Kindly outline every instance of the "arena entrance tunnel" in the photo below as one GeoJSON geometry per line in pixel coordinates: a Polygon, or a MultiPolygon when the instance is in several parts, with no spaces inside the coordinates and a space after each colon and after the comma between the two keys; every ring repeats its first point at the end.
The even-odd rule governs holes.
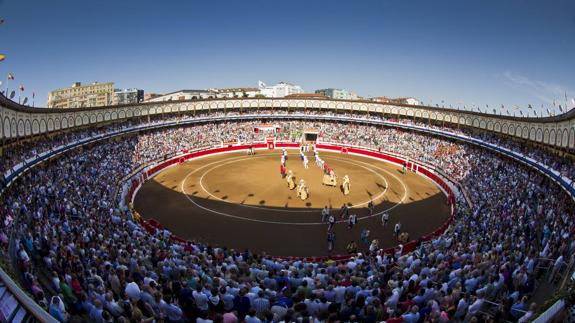
{"type": "Polygon", "coordinates": [[[146,230],[168,229],[179,241],[193,240],[216,246],[224,246],[238,250],[247,249],[280,257],[345,257],[348,243],[355,240],[360,252],[365,251],[374,239],[379,241],[379,247],[390,250],[402,243],[404,253],[413,250],[417,240],[426,240],[443,233],[451,220],[454,209],[451,204],[452,191],[443,179],[422,166],[409,162],[407,173],[403,174],[403,159],[387,154],[359,148],[317,144],[320,157],[339,175],[338,185],[334,187],[321,185],[322,170],[310,158],[307,170],[301,161],[297,144],[277,143],[273,150],[264,143],[255,145],[257,152],[254,156],[246,155],[247,144],[203,150],[170,159],[146,171],[145,175],[133,182],[128,195],[146,230]],[[290,190],[279,169],[282,149],[287,149],[286,168],[292,170],[297,181],[303,179],[309,186],[309,198],[304,201],[298,198],[296,190],[290,190]],[[329,206],[336,221],[334,228],[336,239],[333,251],[327,248],[328,223],[322,219],[322,208],[329,206]],[[341,190],[341,178],[347,174],[351,182],[350,194],[345,196],[341,190]],[[401,225],[404,241],[398,241],[393,232],[394,226],[398,221],[401,225]],[[350,228],[348,218],[352,214],[357,216],[357,224],[350,228]],[[344,204],[349,208],[348,215],[341,217],[341,209],[344,204]],[[382,213],[390,215],[386,226],[382,225],[382,213]],[[363,230],[369,230],[369,237],[362,242],[361,235],[363,230]]]}

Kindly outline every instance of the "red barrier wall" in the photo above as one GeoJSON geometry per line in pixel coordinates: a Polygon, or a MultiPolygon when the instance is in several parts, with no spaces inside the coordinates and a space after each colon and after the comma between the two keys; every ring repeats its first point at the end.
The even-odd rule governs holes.
{"type": "MultiPolygon", "coordinates": [[[[195,158],[219,153],[223,153],[246,150],[251,146],[249,144],[209,149],[190,153],[185,152],[183,156],[175,157],[169,160],[163,162],[148,170],[144,175],[146,179],[152,176],[156,173],[168,167],[179,163],[182,159],[187,160],[195,158]]],[[[448,202],[451,206],[451,216],[439,227],[430,234],[423,236],[419,239],[422,242],[428,241],[443,234],[452,222],[455,214],[455,201],[453,193],[450,187],[439,176],[422,166],[418,164],[418,172],[433,181],[447,192],[448,198],[448,202]]],[[[365,156],[377,158],[403,166],[403,159],[380,152],[365,149],[333,145],[317,144],[315,148],[338,152],[352,153],[365,156]]],[[[283,259],[287,260],[300,259],[307,261],[324,261],[328,260],[339,261],[343,261],[349,259],[351,255],[332,255],[334,256],[316,257],[278,257],[275,259],[283,259]]],[[[140,222],[144,229],[151,234],[155,233],[157,229],[161,228],[161,224],[153,218],[147,221],[142,219],[140,222]]],[[[128,200],[132,203],[134,193],[142,183],[141,178],[134,178],[127,195],[128,200]]],[[[402,255],[414,251],[419,241],[413,240],[403,245],[402,255]]],[[[294,143],[276,143],[275,147],[280,148],[298,148],[300,144],[294,143]]],[[[259,143],[251,145],[254,149],[263,149],[267,148],[267,143],[259,143]]],[[[174,235],[171,237],[175,242],[184,243],[187,241],[174,235]]],[[[389,248],[384,250],[385,253],[394,253],[396,248],[389,248]]],[[[414,163],[408,161],[408,168],[411,169],[414,163]]]]}

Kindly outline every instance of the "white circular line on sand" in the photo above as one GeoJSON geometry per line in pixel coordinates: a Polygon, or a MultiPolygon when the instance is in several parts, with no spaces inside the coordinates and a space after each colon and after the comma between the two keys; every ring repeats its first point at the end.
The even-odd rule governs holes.
{"type": "MultiPolygon", "coordinates": [[[[313,225],[327,225],[323,222],[285,222],[262,220],[242,217],[214,210],[203,206],[197,203],[191,198],[188,195],[185,190],[184,184],[189,176],[206,167],[222,161],[217,161],[202,166],[188,174],[181,182],[181,190],[184,195],[191,203],[204,210],[213,213],[223,216],[240,220],[262,223],[288,225],[298,225],[302,226],[313,225]]],[[[377,216],[393,209],[402,204],[406,197],[408,191],[406,185],[397,176],[390,172],[377,166],[371,165],[374,168],[376,168],[385,172],[400,182],[404,189],[404,195],[400,201],[388,209],[381,211],[369,216],[358,218],[359,221],[377,216]]],[[[335,223],[343,223],[347,220],[339,220],[335,223]]],[[[250,156],[249,158],[265,157],[263,156],[250,156]]],[[[358,161],[357,162],[370,165],[369,163],[358,161]]],[[[236,157],[235,159],[239,159],[242,157],[236,157]]]]}
{"type": "MultiPolygon", "coordinates": [[[[199,181],[201,187],[203,191],[213,198],[223,202],[237,205],[250,208],[261,209],[268,211],[280,212],[301,213],[316,213],[318,209],[312,210],[302,210],[276,209],[271,209],[268,207],[262,207],[254,205],[249,205],[236,202],[232,201],[225,200],[214,195],[207,190],[203,184],[203,180],[206,175],[213,170],[226,165],[240,161],[251,159],[250,157],[247,157],[243,159],[237,159],[223,163],[222,163],[211,168],[202,174],[199,181]]],[[[368,204],[370,200],[377,200],[381,198],[385,194],[387,190],[389,185],[386,179],[382,175],[367,167],[351,161],[345,159],[337,158],[333,158],[328,156],[324,159],[329,160],[337,160],[355,165],[365,169],[371,172],[383,180],[385,184],[385,189],[379,194],[375,197],[369,200],[359,203],[351,205],[350,208],[356,208],[356,207],[368,204]]],[[[274,156],[270,154],[269,156],[274,156]]]]}

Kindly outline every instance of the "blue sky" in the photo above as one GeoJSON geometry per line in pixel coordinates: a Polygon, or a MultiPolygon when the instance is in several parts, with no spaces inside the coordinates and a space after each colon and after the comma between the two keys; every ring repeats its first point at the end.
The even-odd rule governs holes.
{"type": "Polygon", "coordinates": [[[333,87],[349,89],[363,96],[413,96],[432,104],[472,105],[496,107],[517,105],[523,108],[530,104],[539,109],[543,105],[552,107],[553,100],[563,104],[566,91],[570,102],[575,92],[575,1],[566,0],[536,1],[532,0],[438,1],[299,1],[246,0],[242,1],[152,1],[0,0],[0,17],[6,21],[0,28],[0,52],[8,56],[0,65],[0,78],[5,86],[7,73],[12,72],[16,79],[11,86],[25,85],[27,96],[36,91],[36,105],[46,105],[48,90],[69,86],[73,82],[114,81],[119,88],[138,87],[150,92],[164,92],[187,88],[256,86],[259,79],[271,85],[281,80],[299,84],[309,93],[318,88],[333,87]]]}

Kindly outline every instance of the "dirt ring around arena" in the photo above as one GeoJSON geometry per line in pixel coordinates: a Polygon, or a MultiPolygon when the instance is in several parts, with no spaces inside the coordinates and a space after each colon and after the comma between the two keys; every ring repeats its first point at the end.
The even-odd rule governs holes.
{"type": "Polygon", "coordinates": [[[398,242],[393,235],[393,225],[400,220],[403,231],[409,232],[410,240],[429,234],[446,222],[451,212],[445,195],[432,180],[412,172],[404,174],[399,166],[373,158],[332,152],[320,152],[321,157],[338,176],[338,186],[334,187],[322,185],[322,171],[314,162],[312,153],[307,153],[309,164],[306,170],[297,150],[288,150],[287,169],[293,171],[297,181],[304,179],[310,190],[310,197],[304,201],[298,198],[295,190],[288,189],[286,180],[281,177],[279,168],[282,150],[258,150],[256,155],[248,156],[244,151],[219,154],[192,159],[182,164],[167,168],[145,182],[135,196],[134,207],[145,219],[154,219],[178,237],[241,250],[246,249],[278,256],[293,256],[300,257],[345,254],[345,246],[353,239],[364,251],[368,246],[360,243],[360,234],[363,227],[370,230],[370,240],[378,239],[382,248],[397,246],[398,242]],[[326,237],[328,225],[321,220],[321,210],[325,205],[330,206],[338,222],[335,226],[336,242],[334,250],[328,253],[326,237]],[[339,216],[342,204],[350,206],[350,213],[358,216],[358,224],[350,229],[347,225],[347,219],[339,216]],[[340,186],[344,175],[348,175],[351,183],[350,195],[343,195],[340,186]],[[384,211],[391,216],[385,228],[381,223],[381,215],[384,211]],[[368,201],[373,201],[375,206],[371,212],[367,207],[368,201]]]}

